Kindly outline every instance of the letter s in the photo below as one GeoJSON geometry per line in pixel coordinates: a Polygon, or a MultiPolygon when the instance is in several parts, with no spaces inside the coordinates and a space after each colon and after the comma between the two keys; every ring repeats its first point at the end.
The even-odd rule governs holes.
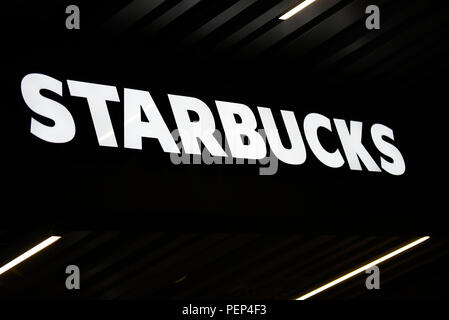
{"type": "Polygon", "coordinates": [[[397,148],[388,142],[383,139],[384,136],[394,140],[393,131],[389,128],[383,125],[379,124],[374,124],[371,128],[371,135],[374,143],[378,150],[385,155],[391,158],[394,162],[389,162],[382,157],[381,158],[381,166],[384,170],[393,175],[401,175],[405,172],[406,168],[403,156],[397,148]]]}
{"type": "Polygon", "coordinates": [[[62,82],[43,74],[32,73],[27,75],[22,79],[21,86],[22,95],[25,102],[31,110],[45,117],[50,119],[54,122],[54,126],[48,126],[41,123],[32,117],[30,131],[34,135],[45,141],[55,143],[66,143],[73,139],[76,130],[73,118],[69,111],[61,104],[55,101],[45,97],[40,94],[40,90],[44,89],[49,90],[61,96],[62,96],[62,82]]]}

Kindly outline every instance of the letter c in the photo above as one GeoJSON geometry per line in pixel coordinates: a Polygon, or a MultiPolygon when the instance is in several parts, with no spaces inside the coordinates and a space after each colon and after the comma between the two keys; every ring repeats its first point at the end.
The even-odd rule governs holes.
{"type": "Polygon", "coordinates": [[[337,168],[341,167],[345,162],[339,150],[337,150],[331,153],[324,149],[319,140],[318,135],[318,128],[324,128],[332,132],[331,124],[330,120],[326,117],[322,115],[315,113],[311,113],[306,116],[304,120],[304,130],[306,138],[310,147],[312,151],[319,160],[328,167],[337,168]]]}

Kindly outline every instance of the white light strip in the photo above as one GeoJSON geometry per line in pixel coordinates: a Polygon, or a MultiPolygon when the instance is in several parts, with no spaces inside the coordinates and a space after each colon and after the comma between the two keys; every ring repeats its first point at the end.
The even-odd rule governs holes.
{"type": "Polygon", "coordinates": [[[385,261],[415,246],[416,246],[430,238],[429,236],[425,236],[402,247],[388,254],[365,265],[351,272],[328,283],[306,294],[301,296],[294,300],[304,300],[309,298],[323,291],[344,281],[364,271],[385,261]]]}
{"type": "Polygon", "coordinates": [[[37,245],[21,255],[13,260],[2,267],[0,269],[0,275],[4,273],[30,257],[60,239],[62,237],[56,236],[52,236],[37,245]]]}
{"type": "Polygon", "coordinates": [[[288,19],[311,4],[317,0],[305,0],[289,11],[280,17],[279,19],[283,20],[287,20],[288,19]]]}

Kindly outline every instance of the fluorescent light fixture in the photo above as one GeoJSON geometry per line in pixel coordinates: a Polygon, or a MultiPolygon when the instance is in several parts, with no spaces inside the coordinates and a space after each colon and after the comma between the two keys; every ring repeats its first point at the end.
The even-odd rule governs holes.
{"type": "Polygon", "coordinates": [[[302,10],[308,6],[316,1],[317,0],[305,0],[283,15],[278,19],[285,20],[287,20],[288,19],[302,10]]]}
{"type": "Polygon", "coordinates": [[[392,252],[387,254],[382,257],[371,262],[359,268],[320,287],[310,292],[295,299],[296,300],[305,300],[323,291],[344,281],[356,275],[393,257],[422,243],[430,238],[429,236],[425,236],[406,245],[392,252]]]}
{"type": "Polygon", "coordinates": [[[37,245],[29,250],[8,263],[2,267],[0,269],[0,275],[4,273],[30,257],[40,251],[52,244],[61,238],[60,236],[52,236],[37,245]]]}

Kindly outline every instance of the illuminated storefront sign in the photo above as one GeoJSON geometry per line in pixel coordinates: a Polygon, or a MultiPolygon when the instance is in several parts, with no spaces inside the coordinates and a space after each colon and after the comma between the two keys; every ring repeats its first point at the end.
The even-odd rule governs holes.
{"type": "MultiPolygon", "coordinates": [[[[376,161],[362,143],[363,123],[358,121],[350,121],[348,125],[344,119],[332,119],[317,113],[308,113],[302,121],[303,138],[300,127],[293,111],[281,110],[281,114],[290,142],[289,149],[283,144],[271,110],[265,107],[257,108],[263,128],[259,128],[255,114],[248,106],[239,103],[220,101],[215,102],[220,121],[229,147],[228,153],[224,150],[214,135],[217,129],[216,120],[210,108],[202,100],[192,97],[177,95],[168,95],[171,107],[184,152],[188,154],[197,155],[201,153],[199,140],[213,156],[258,160],[266,157],[268,146],[280,161],[293,165],[302,165],[307,159],[306,142],[317,159],[326,166],[333,168],[340,168],[347,162],[351,170],[362,170],[362,163],[368,171],[375,172],[385,171],[392,175],[402,175],[405,171],[405,163],[402,154],[394,144],[393,130],[382,124],[376,123],[371,125],[369,131],[371,139],[378,152],[376,161]],[[324,129],[338,136],[342,149],[325,147],[320,140],[320,133],[324,129]],[[266,133],[266,139],[257,131],[261,129],[266,133]],[[190,113],[197,115],[197,120],[191,120],[190,113]],[[336,133],[332,132],[332,122],[336,129],[336,133]]],[[[22,95],[25,102],[32,111],[55,122],[51,126],[43,123],[32,116],[30,132],[42,140],[53,143],[68,143],[74,138],[76,131],[75,121],[67,107],[56,101],[42,95],[40,90],[48,90],[59,96],[63,95],[63,82],[43,74],[32,73],[25,76],[21,84],[22,95]]],[[[158,140],[164,152],[178,155],[181,151],[149,92],[124,87],[123,96],[124,120],[124,148],[135,149],[142,149],[142,138],[152,138],[158,140]],[[144,115],[148,121],[142,121],[142,110],[144,115]]],[[[119,94],[115,86],[67,80],[70,96],[85,98],[89,107],[99,146],[118,147],[115,133],[106,102],[120,102],[119,94]]]]}

